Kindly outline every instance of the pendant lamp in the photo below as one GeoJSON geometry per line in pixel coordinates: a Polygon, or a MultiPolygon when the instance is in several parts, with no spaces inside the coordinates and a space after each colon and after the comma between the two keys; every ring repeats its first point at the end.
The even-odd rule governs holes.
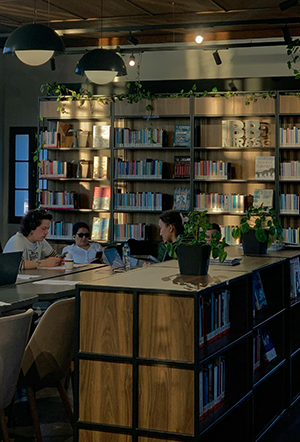
{"type": "Polygon", "coordinates": [[[36,66],[44,64],[54,55],[62,55],[65,51],[65,47],[63,41],[55,31],[47,26],[46,25],[33,23],[34,24],[25,25],[13,31],[6,41],[3,51],[3,54],[13,55],[15,53],[20,60],[24,63],[32,66],[36,66]]]}
{"type": "Polygon", "coordinates": [[[85,74],[90,81],[97,84],[105,84],[110,82],[117,76],[127,76],[127,71],[125,65],[122,59],[115,51],[101,48],[102,49],[96,49],[89,51],[81,58],[77,64],[75,69],[75,73],[79,75],[83,75],[85,74]]]}

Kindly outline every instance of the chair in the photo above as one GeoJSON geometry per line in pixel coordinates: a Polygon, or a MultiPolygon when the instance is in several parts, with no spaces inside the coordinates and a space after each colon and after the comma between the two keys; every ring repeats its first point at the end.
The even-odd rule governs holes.
{"type": "Polygon", "coordinates": [[[35,398],[35,392],[46,387],[57,387],[64,406],[72,426],[73,426],[73,414],[66,391],[63,384],[63,380],[69,373],[74,351],[75,319],[75,298],[71,298],[58,301],[52,304],[46,311],[42,317],[28,343],[25,350],[22,365],[22,372],[29,402],[33,423],[37,441],[42,442],[42,438],[35,398]]]}
{"type": "Polygon", "coordinates": [[[30,326],[32,318],[33,310],[30,309],[24,313],[3,317],[0,318],[0,383],[0,420],[3,437],[4,442],[9,442],[9,439],[4,410],[13,400],[20,371],[24,350],[28,340],[30,326]]]}

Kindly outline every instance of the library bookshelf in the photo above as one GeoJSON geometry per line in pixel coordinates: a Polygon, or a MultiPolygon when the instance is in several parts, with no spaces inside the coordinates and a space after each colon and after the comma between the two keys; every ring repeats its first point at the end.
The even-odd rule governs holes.
{"type": "Polygon", "coordinates": [[[250,203],[255,190],[269,190],[273,192],[274,207],[281,218],[287,242],[300,243],[300,236],[298,227],[300,167],[297,158],[300,147],[300,98],[281,91],[273,97],[257,97],[248,105],[244,104],[248,93],[239,92],[229,98],[214,95],[180,98],[156,98],[151,101],[143,100],[137,103],[118,101],[109,104],[85,102],[82,106],[77,102],[64,102],[62,111],[57,111],[57,101],[52,97],[40,99],[40,134],[55,137],[55,131],[60,130],[60,146],[43,143],[41,160],[55,164],[59,162],[62,175],[42,175],[41,187],[43,191],[56,194],[64,191],[71,195],[79,195],[77,206],[71,212],[68,207],[52,207],[55,221],[65,220],[71,223],[83,214],[75,212],[80,208],[85,210],[84,219],[92,226],[94,216],[110,218],[108,242],[125,240],[131,237],[142,240],[159,241],[157,221],[159,212],[173,207],[174,200],[182,188],[190,196],[184,210],[207,210],[211,221],[221,225],[227,243],[232,244],[231,229],[236,226],[250,203]],[[94,188],[99,186],[111,188],[111,200],[109,209],[96,214],[92,212],[94,188]],[[108,157],[106,178],[100,178],[93,172],[95,158],[108,157]],[[174,173],[174,162],[190,159],[190,175],[174,173]],[[255,170],[260,158],[275,165],[264,171],[255,170]],[[101,141],[101,131],[108,127],[109,139],[107,144],[101,141]],[[69,126],[69,133],[62,132],[69,126]],[[75,133],[77,142],[73,148],[75,133]]]}
{"type": "MultiPolygon", "coordinates": [[[[148,440],[211,441],[229,434],[232,441],[256,441],[273,425],[290,405],[290,344],[287,332],[291,310],[287,291],[288,259],[284,257],[243,257],[241,265],[232,267],[211,264],[207,277],[184,277],[179,274],[177,261],[171,261],[98,280],[89,285],[80,285],[77,289],[77,338],[75,364],[75,441],[141,441],[148,440]],[[255,338],[257,331],[268,329],[278,356],[270,362],[261,359],[259,368],[254,369],[255,338]],[[259,272],[269,307],[253,315],[253,271],[259,272]],[[215,336],[202,335],[205,323],[202,306],[209,303],[215,319],[228,314],[226,328],[215,326],[215,336]],[[229,300],[229,304],[220,302],[225,298],[229,300]]],[[[300,393],[299,381],[293,388],[300,393]]]]}

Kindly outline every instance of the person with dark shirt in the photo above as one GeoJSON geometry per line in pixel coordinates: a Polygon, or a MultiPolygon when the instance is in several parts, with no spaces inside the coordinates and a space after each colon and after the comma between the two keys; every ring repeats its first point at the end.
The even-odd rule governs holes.
{"type": "Polygon", "coordinates": [[[162,262],[163,261],[174,258],[173,256],[169,256],[167,249],[167,243],[169,242],[174,243],[177,239],[178,235],[183,233],[183,229],[184,231],[182,216],[180,212],[176,210],[167,210],[162,213],[159,218],[159,223],[158,223],[160,231],[160,235],[163,241],[159,243],[158,250],[158,260],[162,262]]]}

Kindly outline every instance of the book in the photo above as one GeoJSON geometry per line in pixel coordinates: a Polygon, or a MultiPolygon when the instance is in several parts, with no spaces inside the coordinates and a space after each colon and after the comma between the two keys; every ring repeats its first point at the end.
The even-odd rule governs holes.
{"type": "Polygon", "coordinates": [[[110,187],[105,187],[95,186],[94,190],[93,199],[92,209],[95,210],[109,210],[110,208],[110,203],[111,191],[110,187]]]}
{"type": "Polygon", "coordinates": [[[109,148],[110,146],[110,126],[108,125],[94,125],[93,128],[93,148],[109,148]]]}
{"type": "Polygon", "coordinates": [[[178,146],[181,147],[190,147],[191,132],[190,131],[190,125],[175,125],[174,142],[174,147],[178,146]]]}
{"type": "Polygon", "coordinates": [[[299,257],[295,257],[295,258],[290,259],[290,299],[297,299],[297,296],[300,295],[300,268],[299,257]]]}
{"type": "Polygon", "coordinates": [[[255,178],[261,180],[274,180],[275,178],[275,156],[257,156],[255,160],[255,178]]]}
{"type": "Polygon", "coordinates": [[[93,218],[92,229],[91,240],[96,241],[108,241],[109,239],[109,218],[101,218],[95,217],[93,218]]]}
{"type": "Polygon", "coordinates": [[[181,211],[189,211],[190,209],[190,189],[188,188],[175,188],[174,191],[173,209],[181,211]]]}
{"type": "Polygon", "coordinates": [[[254,207],[258,207],[262,204],[266,207],[272,208],[273,206],[273,189],[255,189],[254,192],[253,201],[253,205],[254,207]]]}
{"type": "Polygon", "coordinates": [[[256,372],[260,367],[261,347],[261,341],[260,330],[258,329],[256,330],[254,330],[253,341],[253,372],[256,372]]]}
{"type": "Polygon", "coordinates": [[[174,178],[189,178],[190,176],[190,156],[175,156],[174,159],[174,178]]]}
{"type": "Polygon", "coordinates": [[[69,124],[59,121],[57,124],[57,144],[58,148],[71,148],[73,144],[74,138],[73,132],[69,132],[72,126],[69,124]]]}
{"type": "Polygon", "coordinates": [[[270,332],[266,330],[261,330],[261,334],[263,351],[263,358],[266,362],[270,362],[276,358],[277,354],[273,343],[271,337],[270,332]]]}
{"type": "Polygon", "coordinates": [[[108,170],[109,172],[109,157],[105,156],[94,156],[93,163],[93,178],[96,179],[108,179],[109,175],[108,170]]]}
{"type": "Polygon", "coordinates": [[[253,295],[255,299],[255,304],[256,310],[260,310],[267,307],[268,306],[264,290],[259,272],[255,271],[253,273],[253,295]]]}

